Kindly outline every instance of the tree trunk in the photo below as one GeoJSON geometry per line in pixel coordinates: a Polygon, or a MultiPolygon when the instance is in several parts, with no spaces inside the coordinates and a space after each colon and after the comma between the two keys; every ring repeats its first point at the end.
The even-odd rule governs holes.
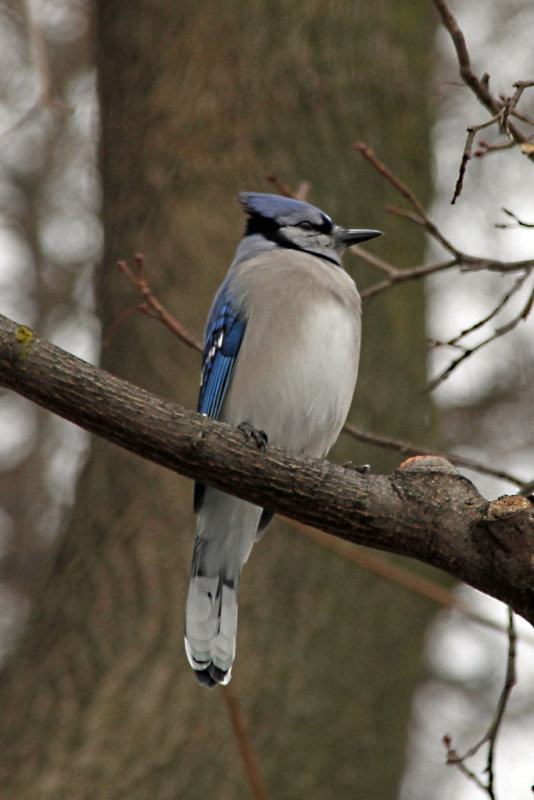
{"type": "MultiPolygon", "coordinates": [[[[425,8],[406,9],[387,2],[272,3],[112,2],[98,4],[98,61],[102,115],[102,168],[106,249],[98,287],[104,331],[137,299],[114,263],[141,250],[147,256],[150,284],[186,327],[200,336],[212,295],[223,277],[244,224],[233,198],[240,189],[270,190],[264,176],[271,170],[295,187],[302,178],[312,182],[310,199],[346,226],[383,227],[387,189],[351,150],[352,140],[367,139],[425,199],[428,173],[426,92],[430,32],[425,8]]],[[[221,689],[210,693],[197,686],[184,657],[182,641],[184,605],[194,529],[189,482],[95,439],[56,564],[19,649],[6,668],[0,688],[2,784],[8,798],[130,798],[234,798],[249,792],[221,689]]],[[[280,524],[271,526],[243,573],[238,652],[232,687],[245,709],[270,796],[278,798],[393,797],[401,773],[411,693],[417,680],[420,645],[431,608],[344,562],[280,524]]],[[[365,311],[362,369],[356,394],[354,419],[387,433],[427,440],[428,401],[421,397],[426,363],[422,287],[411,285],[377,299],[365,311]]],[[[140,315],[124,322],[102,354],[104,368],[191,408],[196,404],[199,356],[171,339],[164,327],[140,315]]],[[[387,236],[373,251],[413,259],[424,243],[417,233],[387,222],[387,236]]],[[[374,470],[390,468],[392,459],[342,440],[333,457],[371,462],[374,470]]],[[[370,278],[352,262],[361,286],[370,278]]]]}

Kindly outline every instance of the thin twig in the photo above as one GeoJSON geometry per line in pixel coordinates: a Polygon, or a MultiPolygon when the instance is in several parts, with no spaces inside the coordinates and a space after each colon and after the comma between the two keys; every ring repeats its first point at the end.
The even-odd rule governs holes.
{"type": "Polygon", "coordinates": [[[495,226],[497,228],[525,227],[526,228],[534,228],[534,223],[530,223],[520,219],[516,214],[503,206],[502,211],[513,219],[516,224],[517,225],[513,226],[508,224],[500,223],[496,223],[495,226]]]}
{"type": "MultiPolygon", "coordinates": [[[[520,90],[519,94],[514,95],[514,102],[510,112],[514,117],[530,125],[534,125],[534,119],[523,112],[518,111],[516,107],[519,101],[521,94],[524,89],[534,86],[534,81],[516,81],[513,85],[516,90],[520,90]]],[[[507,101],[505,95],[500,95],[500,99],[503,104],[507,101]]]]}
{"type": "MultiPolygon", "coordinates": [[[[348,561],[383,579],[393,583],[410,592],[430,600],[446,608],[450,608],[459,612],[469,619],[487,628],[503,633],[508,630],[502,625],[475,611],[450,590],[434,581],[417,574],[406,568],[368,550],[360,547],[348,541],[331,536],[315,528],[310,527],[285,517],[284,522],[296,531],[348,561]]],[[[534,637],[524,636],[521,640],[534,647],[534,637]]]]}
{"type": "Polygon", "coordinates": [[[367,300],[387,289],[397,284],[414,280],[421,279],[435,273],[453,268],[459,266],[455,258],[447,261],[428,265],[422,265],[403,270],[398,270],[388,278],[364,290],[360,293],[363,300],[367,300]]]}
{"type": "Polygon", "coordinates": [[[425,226],[426,222],[424,218],[417,214],[404,209],[402,209],[392,205],[386,205],[385,208],[386,212],[391,214],[413,222],[420,226],[425,226]]]}
{"type": "Polygon", "coordinates": [[[371,265],[375,267],[389,276],[394,277],[400,272],[397,268],[372,253],[357,245],[351,245],[348,252],[350,252],[371,265]]]}
{"type": "MultiPolygon", "coordinates": [[[[534,120],[527,116],[517,111],[516,109],[522,94],[525,89],[534,87],[534,80],[529,80],[525,81],[519,80],[512,83],[516,91],[511,99],[510,106],[510,113],[516,116],[529,124],[534,125],[534,120]]],[[[504,103],[506,103],[506,98],[501,98],[504,103]]]]}
{"type": "MultiPolygon", "coordinates": [[[[471,156],[472,145],[476,133],[484,127],[495,124],[499,125],[500,132],[506,135],[513,144],[518,144],[522,152],[534,161],[534,146],[518,127],[511,122],[510,116],[518,117],[516,107],[524,90],[533,85],[534,81],[518,81],[514,83],[515,92],[512,96],[499,99],[493,96],[489,89],[489,76],[485,73],[480,80],[473,71],[465,37],[449,7],[446,0],[432,0],[441,18],[443,24],[449,33],[456,51],[460,75],[463,81],[490,113],[492,118],[481,125],[469,127],[452,202],[454,204],[462,191],[465,172],[471,156]]],[[[478,156],[497,149],[497,146],[486,146],[485,149],[477,151],[478,156]]]]}
{"type": "Polygon", "coordinates": [[[137,274],[133,274],[126,261],[119,261],[117,265],[120,270],[133,284],[145,299],[145,303],[125,313],[111,326],[109,334],[115,330],[125,317],[136,311],[140,311],[158,320],[166,326],[182,341],[188,346],[202,353],[202,343],[186,331],[156,297],[151,290],[145,275],[145,260],[143,255],[137,254],[135,258],[137,274]]]}
{"type": "Polygon", "coordinates": [[[490,126],[498,124],[500,133],[507,135],[510,141],[503,144],[491,145],[484,141],[479,141],[479,149],[473,154],[479,158],[491,152],[501,151],[514,146],[518,143],[516,138],[511,134],[509,118],[514,112],[524,89],[534,84],[530,82],[515,82],[516,90],[512,97],[505,97],[500,106],[499,112],[486,122],[476,125],[468,126],[467,131],[467,137],[461,161],[459,174],[451,204],[455,203],[462,190],[464,177],[467,165],[472,156],[472,148],[475,136],[481,130],[490,126]]]}
{"type": "Polygon", "coordinates": [[[387,275],[388,277],[379,283],[375,284],[360,292],[362,300],[368,300],[385,290],[397,284],[423,278],[436,272],[446,270],[458,266],[456,259],[452,259],[445,262],[440,262],[429,265],[421,265],[408,269],[398,269],[382,259],[354,244],[350,249],[352,253],[365,262],[375,267],[387,275]]]}
{"type": "Polygon", "coordinates": [[[475,783],[475,785],[483,791],[486,791],[486,786],[478,776],[470,769],[465,765],[463,761],[459,760],[455,751],[452,747],[452,743],[450,738],[448,735],[444,735],[442,740],[446,748],[447,754],[446,765],[453,765],[466,777],[470,780],[475,783]]]}
{"type": "Polygon", "coordinates": [[[504,307],[509,301],[519,290],[530,273],[526,272],[517,278],[510,290],[506,292],[494,308],[486,316],[469,327],[463,330],[458,334],[446,342],[436,341],[432,343],[434,347],[453,346],[457,345],[463,338],[481,328],[495,317],[504,307]]]}
{"type": "Polygon", "coordinates": [[[372,149],[361,141],[352,146],[358,152],[412,205],[415,213],[389,205],[385,207],[389,213],[408,219],[423,228],[454,257],[450,260],[438,264],[401,270],[386,262],[376,263],[363,251],[355,247],[351,248],[361,258],[385,272],[390,276],[388,280],[380,283],[366,290],[362,295],[367,297],[383,290],[396,283],[423,277],[432,273],[457,266],[464,271],[474,272],[484,270],[507,273],[534,269],[534,259],[526,259],[519,261],[502,261],[498,259],[473,256],[463,253],[449,241],[427,215],[418,199],[402,181],[376,157],[372,149]]]}
{"type": "Polygon", "coordinates": [[[254,799],[255,800],[268,800],[268,796],[264,784],[256,751],[247,730],[245,717],[233,689],[228,685],[223,688],[222,693],[233,729],[240,751],[254,799]]]}
{"type": "Polygon", "coordinates": [[[464,178],[468,163],[472,157],[472,147],[476,134],[481,130],[491,125],[495,124],[504,113],[504,107],[498,114],[487,121],[478,125],[472,125],[467,128],[467,136],[461,160],[458,178],[457,179],[453,196],[450,204],[455,204],[462,191],[464,178]]]}
{"type": "Polygon", "coordinates": [[[492,259],[481,257],[476,257],[470,256],[464,253],[458,253],[458,262],[462,271],[484,271],[497,272],[505,274],[515,272],[534,269],[534,259],[528,259],[517,261],[503,261],[496,259],[492,259]]]}
{"type": "Polygon", "coordinates": [[[491,800],[495,800],[495,781],[494,760],[496,743],[511,693],[517,681],[516,674],[516,650],[517,636],[514,623],[514,617],[512,609],[508,607],[508,646],[507,665],[504,684],[499,698],[493,718],[486,732],[479,741],[467,750],[465,754],[460,756],[452,746],[451,736],[445,735],[443,739],[447,752],[446,763],[457,768],[485,791],[491,800]],[[473,757],[486,744],[488,744],[487,764],[483,772],[488,776],[485,783],[473,772],[466,766],[465,761],[473,757]]]}
{"type": "Polygon", "coordinates": [[[508,634],[509,644],[505,682],[499,699],[493,721],[488,732],[488,736],[489,746],[487,768],[488,776],[488,787],[493,793],[494,779],[494,762],[495,748],[497,739],[508,703],[512,691],[517,682],[516,667],[516,656],[517,636],[514,623],[514,615],[512,609],[508,606],[508,634]]]}
{"type": "Polygon", "coordinates": [[[305,201],[309,194],[311,187],[310,183],[306,181],[302,181],[296,190],[292,190],[289,185],[282,181],[276,173],[271,172],[266,175],[268,181],[272,183],[274,187],[281,195],[299,200],[305,201]]]}
{"type": "MultiPolygon", "coordinates": [[[[456,51],[460,75],[465,84],[470,88],[477,98],[488,110],[493,117],[500,113],[502,105],[492,94],[489,90],[489,80],[486,73],[480,80],[473,72],[469,53],[464,35],[450,9],[446,0],[432,0],[441,18],[443,24],[449,33],[456,51]]],[[[527,142],[527,138],[514,126],[508,123],[508,131],[517,143],[527,142]]],[[[528,85],[530,81],[525,82],[517,82],[517,84],[524,83],[528,85]]]]}
{"type": "Polygon", "coordinates": [[[507,142],[499,144],[493,144],[489,143],[484,140],[479,140],[478,145],[479,149],[474,152],[473,155],[478,158],[480,158],[488,154],[499,152],[510,149],[515,146],[515,142],[507,142]]]}
{"type": "MultiPolygon", "coordinates": [[[[376,157],[371,148],[362,142],[353,145],[379,173],[391,183],[411,204],[416,213],[389,206],[389,212],[409,219],[425,229],[454,256],[451,260],[433,265],[421,266],[406,270],[399,270],[386,262],[373,264],[387,274],[387,278],[362,292],[362,298],[367,299],[397,283],[423,277],[438,271],[458,267],[463,271],[478,271],[483,269],[505,273],[518,271],[523,272],[516,283],[516,287],[511,290],[510,296],[514,293],[534,267],[534,259],[511,262],[473,257],[458,250],[444,237],[433,222],[429,219],[420,203],[410,190],[376,157]]],[[[432,391],[449,376],[458,366],[475,352],[511,330],[522,320],[526,318],[530,312],[534,299],[531,295],[522,311],[507,324],[496,330],[495,334],[472,348],[464,348],[462,354],[456,359],[438,376],[427,386],[427,391],[432,391]]],[[[466,335],[467,331],[460,334],[453,344],[466,335]]],[[[492,318],[502,306],[498,307],[487,319],[492,318]]],[[[507,302],[509,297],[504,296],[503,305],[507,302]]],[[[484,320],[473,329],[484,324],[484,320]]],[[[373,263],[371,259],[365,258],[369,263],[373,263]]],[[[484,123],[481,127],[487,127],[488,123],[484,123]]]]}
{"type": "Polygon", "coordinates": [[[346,423],[342,430],[360,441],[380,447],[397,451],[406,456],[425,455],[434,455],[444,458],[457,466],[463,467],[507,481],[521,488],[525,485],[524,481],[506,471],[488,466],[473,459],[452,453],[440,451],[416,444],[369,432],[358,428],[351,423],[346,423]]]}
{"type": "Polygon", "coordinates": [[[273,186],[277,191],[280,195],[293,198],[295,194],[288,184],[282,181],[276,173],[271,172],[266,175],[268,181],[273,184],[273,186]]]}
{"type": "MultiPolygon", "coordinates": [[[[363,156],[412,206],[415,213],[387,205],[388,212],[407,219],[421,226],[453,256],[451,260],[437,265],[431,266],[418,267],[413,270],[398,270],[390,265],[394,279],[391,283],[422,277],[441,269],[447,269],[457,266],[466,271],[476,271],[485,270],[506,273],[534,269],[534,259],[511,262],[472,256],[462,252],[449,241],[427,215],[419,201],[407,186],[382,162],[378,159],[371,148],[364,143],[356,143],[352,147],[363,156]]],[[[390,282],[383,282],[376,287],[376,291],[380,291],[389,286],[390,282]]],[[[369,293],[374,293],[375,287],[369,293]]]]}
{"type": "Polygon", "coordinates": [[[353,149],[358,152],[385,178],[397,189],[413,207],[420,220],[416,220],[421,224],[424,225],[425,229],[453,255],[457,256],[458,252],[454,246],[447,240],[427,215],[422,205],[408,187],[383,164],[375,155],[372,149],[365,143],[361,142],[353,143],[353,149]]]}
{"type": "Polygon", "coordinates": [[[495,333],[471,348],[466,348],[463,353],[450,363],[446,369],[430,382],[427,386],[426,391],[430,392],[437,388],[442,382],[450,376],[455,369],[469,357],[497,339],[508,333],[516,327],[519,323],[527,318],[531,311],[534,303],[534,288],[533,288],[524,306],[520,312],[506,324],[496,329],[495,333]]]}

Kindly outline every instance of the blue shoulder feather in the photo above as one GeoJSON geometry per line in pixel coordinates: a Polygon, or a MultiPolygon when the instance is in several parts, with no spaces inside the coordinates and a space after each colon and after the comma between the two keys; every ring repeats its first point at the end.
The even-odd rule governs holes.
{"type": "Polygon", "coordinates": [[[245,320],[240,317],[227,293],[223,291],[214,305],[208,322],[202,362],[201,384],[197,411],[213,418],[218,418],[226,392],[233,373],[246,326],[245,320]]]}
{"type": "MultiPolygon", "coordinates": [[[[201,383],[197,411],[215,419],[219,417],[220,412],[236,363],[246,326],[246,321],[239,314],[227,291],[223,289],[216,299],[208,320],[202,362],[201,383]]],[[[195,487],[194,502],[195,511],[200,510],[204,488],[203,484],[196,483],[195,487]]]]}

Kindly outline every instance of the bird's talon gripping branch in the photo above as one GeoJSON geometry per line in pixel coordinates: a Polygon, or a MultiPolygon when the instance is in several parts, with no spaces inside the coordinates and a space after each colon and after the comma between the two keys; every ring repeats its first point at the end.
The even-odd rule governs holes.
{"type": "Polygon", "coordinates": [[[246,442],[253,440],[260,451],[265,451],[268,443],[268,437],[265,431],[256,429],[247,421],[243,421],[236,427],[244,436],[246,442]]]}
{"type": "Polygon", "coordinates": [[[352,461],[348,461],[342,464],[343,468],[358,472],[360,474],[367,474],[370,472],[371,468],[369,464],[356,464],[352,461]]]}

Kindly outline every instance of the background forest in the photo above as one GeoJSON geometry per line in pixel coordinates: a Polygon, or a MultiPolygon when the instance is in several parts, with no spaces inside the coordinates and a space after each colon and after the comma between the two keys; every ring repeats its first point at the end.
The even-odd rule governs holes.
{"type": "MultiPolygon", "coordinates": [[[[506,261],[531,258],[534,216],[529,160],[516,148],[493,153],[491,146],[503,141],[496,125],[478,135],[492,144],[485,156],[468,163],[460,197],[451,205],[468,127],[491,117],[461,82],[453,46],[432,2],[241,2],[143,0],[138,3],[70,0],[0,3],[0,313],[31,326],[40,336],[158,395],[195,408],[200,358],[147,315],[123,315],[141,300],[115,264],[143,252],[152,289],[187,329],[200,338],[211,300],[243,231],[243,218],[234,198],[240,190],[307,190],[307,198],[343,225],[385,230],[371,250],[376,259],[401,269],[438,262],[444,253],[421,225],[384,209],[401,203],[398,192],[352,145],[362,140],[415,195],[446,237],[464,252],[506,261]]],[[[481,788],[445,763],[444,733],[462,753],[486,731],[504,682],[507,634],[486,628],[340,557],[278,519],[251,557],[241,587],[239,647],[230,694],[198,688],[182,653],[183,614],[194,528],[191,482],[98,439],[3,389],[0,396],[0,650],[5,666],[0,691],[0,798],[28,798],[237,798],[363,797],[367,800],[483,797],[481,788]],[[245,770],[240,745],[258,767],[260,788],[245,770]],[[245,741],[236,736],[236,713],[249,732],[245,741]]],[[[513,492],[534,478],[534,372],[532,315],[466,359],[432,393],[424,390],[462,351],[474,347],[521,312],[533,287],[531,270],[500,312],[459,344],[444,345],[486,317],[518,280],[518,273],[454,270],[396,284],[365,302],[361,370],[350,420],[356,428],[471,458],[509,477],[464,471],[488,499],[513,492]]],[[[488,71],[493,95],[513,95],[513,82],[534,76],[533,8],[526,0],[458,0],[452,6],[467,40],[477,76],[488,71]]],[[[532,786],[534,651],[530,626],[520,622],[518,679],[498,741],[495,797],[527,800],[532,786]]],[[[331,460],[371,464],[373,472],[392,472],[404,455],[343,434],[331,460]]],[[[453,589],[461,602],[506,628],[506,607],[464,588],[453,589]]],[[[364,293],[385,278],[377,265],[353,255],[345,263],[364,293]]],[[[446,577],[414,562],[401,562],[417,576],[452,588],[446,577]]],[[[526,89],[519,108],[532,118],[534,90],[526,89]]],[[[484,753],[470,767],[481,774],[484,753]]]]}

